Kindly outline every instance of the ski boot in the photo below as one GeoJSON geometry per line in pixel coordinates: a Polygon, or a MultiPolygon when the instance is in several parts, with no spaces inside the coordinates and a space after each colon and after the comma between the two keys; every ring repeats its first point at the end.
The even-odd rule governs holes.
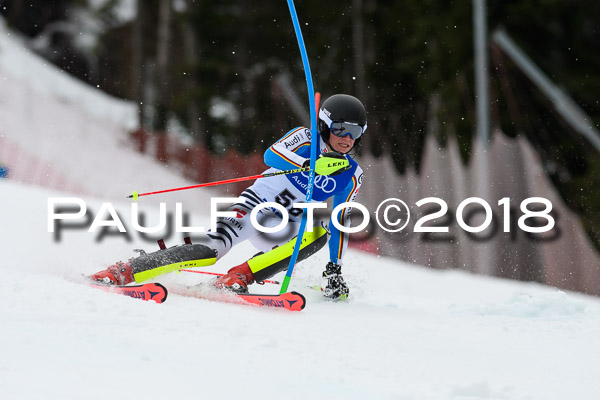
{"type": "Polygon", "coordinates": [[[232,268],[224,275],[218,278],[213,284],[216,287],[222,289],[227,289],[237,293],[248,293],[248,285],[254,283],[254,276],[247,262],[244,263],[232,268]]]}
{"type": "Polygon", "coordinates": [[[349,294],[349,289],[344,280],[341,274],[341,266],[330,262],[326,265],[326,269],[323,273],[323,278],[321,288],[321,290],[324,296],[334,299],[340,298],[341,299],[346,299],[349,294]]]}
{"type": "Polygon", "coordinates": [[[130,283],[135,281],[133,273],[132,268],[129,262],[125,263],[121,262],[117,262],[116,264],[110,266],[105,270],[100,271],[90,276],[93,281],[109,285],[126,285],[130,283]]]}

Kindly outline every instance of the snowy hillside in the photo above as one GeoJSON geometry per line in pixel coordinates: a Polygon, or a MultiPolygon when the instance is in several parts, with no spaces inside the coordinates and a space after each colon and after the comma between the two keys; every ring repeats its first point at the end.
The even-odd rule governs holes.
{"type": "MultiPolygon", "coordinates": [[[[453,272],[435,271],[351,251],[344,271],[351,287],[351,300],[345,303],[328,302],[306,287],[317,281],[327,256],[323,251],[299,266],[290,288],[304,292],[308,301],[306,309],[298,313],[219,303],[171,295],[165,304],[154,304],[98,291],[70,281],[129,255],[133,247],[153,248],[135,237],[131,243],[115,237],[97,245],[91,232],[67,231],[59,244],[46,231],[46,199],[60,194],[1,181],[0,241],[3,245],[0,288],[0,354],[0,395],[7,399],[74,399],[171,398],[326,399],[597,399],[600,392],[598,357],[600,353],[600,300],[533,284],[516,283],[453,272]]],[[[199,275],[182,273],[159,280],[166,284],[200,281],[199,275]]],[[[245,254],[241,250],[211,269],[220,272],[245,254]]],[[[129,208],[125,203],[117,208],[125,216],[129,208]]],[[[277,291],[276,287],[255,287],[251,289],[277,291]]],[[[200,225],[206,218],[193,216],[200,225]]]]}
{"type": "MultiPolygon", "coordinates": [[[[141,192],[189,185],[193,183],[183,178],[179,172],[157,164],[153,157],[134,152],[127,135],[137,124],[137,108],[135,104],[114,98],[73,78],[30,52],[21,38],[6,28],[4,21],[0,17],[0,163],[9,166],[12,180],[59,189],[72,193],[89,195],[106,199],[122,199],[135,190],[141,192]]],[[[182,192],[177,200],[192,207],[207,202],[213,192],[209,190],[182,192]]],[[[166,201],[164,197],[147,198],[146,203],[166,201]]]]}

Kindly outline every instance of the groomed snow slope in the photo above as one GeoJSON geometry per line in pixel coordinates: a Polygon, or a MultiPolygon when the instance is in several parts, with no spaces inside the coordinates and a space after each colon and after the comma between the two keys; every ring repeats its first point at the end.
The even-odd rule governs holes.
{"type": "MultiPolygon", "coordinates": [[[[350,251],[344,270],[353,295],[347,303],[324,302],[320,294],[305,287],[316,282],[328,255],[323,251],[298,266],[290,288],[304,293],[309,301],[305,310],[298,313],[220,303],[171,295],[164,304],[154,304],[99,291],[73,282],[82,273],[89,273],[119,259],[128,258],[133,247],[153,248],[133,234],[131,244],[116,236],[96,244],[95,235],[84,231],[67,231],[59,244],[46,229],[47,198],[65,195],[4,181],[0,181],[0,242],[3,250],[0,286],[0,396],[4,399],[114,399],[135,398],[356,399],[597,399],[600,393],[598,358],[600,354],[600,300],[537,285],[481,277],[453,271],[436,271],[350,251]]],[[[249,246],[227,256],[211,270],[223,271],[252,251],[249,246]]],[[[180,273],[160,279],[164,284],[197,282],[201,275],[180,273]]],[[[252,290],[277,291],[277,287],[253,285],[252,290]]],[[[129,204],[115,205],[122,215],[128,215],[129,204]]],[[[208,222],[206,216],[193,215],[198,226],[208,222]]],[[[90,208],[99,209],[99,201],[87,198],[90,208]]]]}

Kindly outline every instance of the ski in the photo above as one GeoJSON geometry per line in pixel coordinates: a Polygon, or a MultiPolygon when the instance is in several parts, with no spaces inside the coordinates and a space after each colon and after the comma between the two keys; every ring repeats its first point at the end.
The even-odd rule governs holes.
{"type": "Polygon", "coordinates": [[[109,285],[91,282],[89,286],[108,292],[127,296],[146,301],[153,301],[157,303],[162,303],[166,301],[168,291],[161,283],[149,283],[127,286],[109,285]]]}
{"type": "MultiPolygon", "coordinates": [[[[348,300],[348,295],[346,294],[336,298],[331,298],[323,296],[323,299],[327,299],[328,300],[337,302],[339,301],[343,302],[348,300]]],[[[316,284],[311,286],[307,286],[307,288],[313,290],[313,291],[322,293],[322,288],[320,284],[316,284]]]]}
{"type": "Polygon", "coordinates": [[[277,308],[281,308],[292,311],[301,311],[306,306],[306,300],[304,296],[297,292],[294,291],[281,294],[268,295],[254,294],[236,294],[236,296],[242,299],[247,303],[261,306],[277,308]]]}
{"type": "Polygon", "coordinates": [[[265,307],[289,310],[290,311],[301,311],[306,306],[306,299],[302,294],[293,291],[281,294],[254,294],[244,293],[240,294],[227,290],[211,287],[206,284],[201,284],[193,287],[177,288],[172,288],[171,292],[182,296],[191,297],[213,301],[265,307]]]}

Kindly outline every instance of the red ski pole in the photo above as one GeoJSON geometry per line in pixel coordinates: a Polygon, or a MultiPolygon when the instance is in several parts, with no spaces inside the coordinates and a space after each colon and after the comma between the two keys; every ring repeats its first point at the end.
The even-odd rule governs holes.
{"type": "MultiPolygon", "coordinates": [[[[218,276],[224,276],[224,274],[220,273],[211,272],[195,270],[187,269],[180,269],[179,271],[189,272],[194,273],[204,274],[218,276]]],[[[275,284],[280,284],[280,282],[271,280],[264,280],[261,282],[275,284]]]]}
{"type": "Polygon", "coordinates": [[[130,195],[126,198],[132,198],[137,202],[138,197],[164,193],[198,188],[218,185],[231,183],[252,180],[269,177],[288,174],[297,173],[309,170],[309,167],[299,168],[300,169],[282,171],[264,174],[243,177],[211,182],[195,185],[163,190],[151,192],[143,193],[139,193],[135,191],[130,195]]]}

